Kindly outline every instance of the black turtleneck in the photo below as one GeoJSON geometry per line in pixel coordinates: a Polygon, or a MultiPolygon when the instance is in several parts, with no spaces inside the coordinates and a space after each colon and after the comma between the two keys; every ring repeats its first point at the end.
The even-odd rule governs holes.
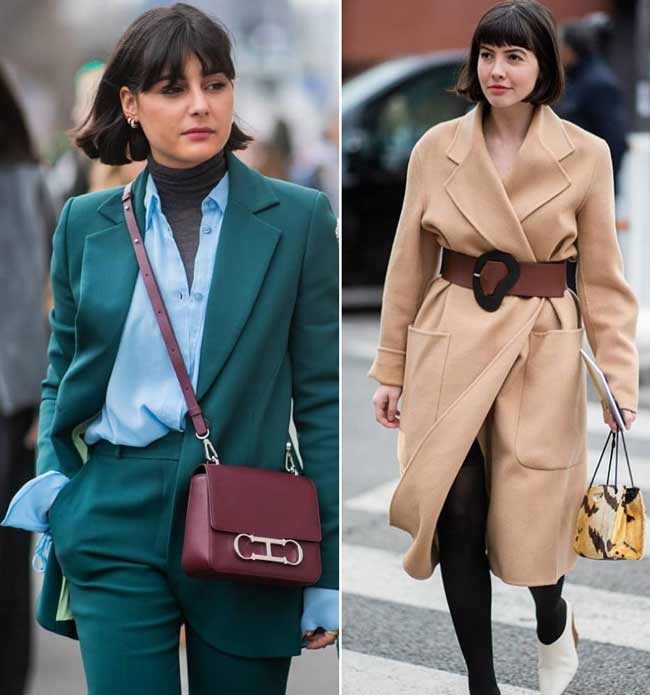
{"type": "Polygon", "coordinates": [[[189,288],[191,289],[196,255],[199,243],[199,230],[202,217],[201,204],[208,194],[222,178],[226,171],[226,159],[223,149],[209,160],[189,169],[171,168],[157,163],[150,154],[148,160],[148,169],[153,179],[160,198],[162,210],[172,230],[185,270],[189,288]]]}

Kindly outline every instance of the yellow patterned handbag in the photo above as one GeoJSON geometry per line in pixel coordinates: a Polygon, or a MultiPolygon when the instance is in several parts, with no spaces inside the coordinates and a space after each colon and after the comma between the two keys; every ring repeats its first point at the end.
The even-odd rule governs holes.
{"type": "Polygon", "coordinates": [[[623,432],[618,426],[616,433],[610,431],[589,486],[578,511],[573,547],[577,554],[590,559],[603,560],[640,560],[644,553],[645,509],[641,490],[634,483],[623,432]],[[622,440],[631,483],[630,487],[618,484],[618,438],[619,432],[622,440]],[[611,445],[606,484],[594,485],[594,481],[611,437],[611,445]],[[614,460],[614,484],[610,486],[610,477],[614,460]]]}

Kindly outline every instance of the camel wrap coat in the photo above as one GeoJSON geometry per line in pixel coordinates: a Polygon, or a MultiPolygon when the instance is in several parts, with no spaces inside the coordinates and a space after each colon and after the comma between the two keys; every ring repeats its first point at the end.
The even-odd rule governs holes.
{"type": "MultiPolygon", "coordinates": [[[[489,504],[485,545],[491,570],[508,584],[527,586],[551,585],[575,566],[577,556],[572,547],[577,512],[587,485],[586,412],[586,373],[579,353],[585,334],[621,408],[638,409],[638,355],[634,338],[639,304],[625,279],[616,233],[611,155],[605,141],[560,118],[547,105],[537,106],[509,176],[502,180],[487,149],[482,126],[485,107],[480,103],[463,116],[431,127],[416,144],[409,159],[405,196],[384,286],[379,348],[369,374],[382,384],[403,386],[397,453],[402,476],[390,504],[389,524],[409,532],[413,541],[404,559],[404,570],[415,579],[430,577],[439,559],[436,525],[441,508],[474,438],[478,437],[486,467],[486,492],[489,504]],[[490,313],[479,306],[471,290],[449,282],[439,272],[442,247],[475,256],[495,248],[510,253],[519,261],[577,261],[577,294],[568,289],[558,298],[505,296],[498,310],[490,313]]],[[[494,289],[482,282],[485,293],[494,289]]]]}

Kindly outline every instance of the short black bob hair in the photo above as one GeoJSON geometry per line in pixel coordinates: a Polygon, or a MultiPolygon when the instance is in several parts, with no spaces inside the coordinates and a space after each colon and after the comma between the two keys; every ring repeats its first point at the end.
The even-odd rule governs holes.
{"type": "MultiPolygon", "coordinates": [[[[125,119],[119,93],[123,85],[135,93],[145,92],[167,75],[174,81],[183,77],[186,60],[194,53],[200,61],[204,74],[222,72],[232,81],[235,77],[235,70],[231,55],[231,41],[225,27],[199,10],[187,4],[178,3],[170,7],[160,7],[149,10],[135,20],[120,39],[111,56],[99,84],[90,113],[78,129],[71,132],[74,142],[91,158],[99,158],[104,164],[121,165],[146,159],[150,152],[150,145],[141,127],[131,128],[125,119]]],[[[252,139],[233,122],[230,136],[225,146],[226,150],[244,149],[252,139]]]]}
{"type": "Polygon", "coordinates": [[[451,91],[475,103],[488,101],[479,83],[477,67],[481,45],[505,46],[510,45],[523,47],[533,52],[538,60],[540,72],[536,83],[531,93],[523,100],[536,105],[554,103],[560,98],[564,90],[564,72],[559,52],[556,23],[550,11],[544,6],[534,0],[507,0],[494,6],[481,17],[473,34],[469,56],[459,75],[456,85],[451,91]]]}

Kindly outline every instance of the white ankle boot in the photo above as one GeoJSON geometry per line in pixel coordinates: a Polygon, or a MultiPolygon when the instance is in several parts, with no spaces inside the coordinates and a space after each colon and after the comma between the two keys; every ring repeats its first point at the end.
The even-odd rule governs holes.
{"type": "Polygon", "coordinates": [[[573,678],[578,668],[578,656],[577,652],[578,634],[575,625],[572,608],[568,601],[564,599],[567,606],[567,618],[564,630],[560,637],[553,643],[546,645],[537,640],[538,646],[538,666],[539,686],[541,695],[561,695],[565,690],[573,678]]]}

